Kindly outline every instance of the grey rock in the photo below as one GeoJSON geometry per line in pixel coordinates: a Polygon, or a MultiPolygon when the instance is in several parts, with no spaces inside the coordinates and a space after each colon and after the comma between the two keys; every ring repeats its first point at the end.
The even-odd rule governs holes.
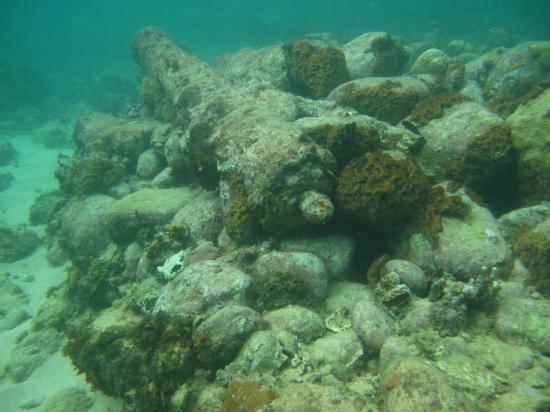
{"type": "Polygon", "coordinates": [[[141,178],[146,179],[152,178],[159,173],[162,169],[164,165],[163,158],[153,149],[148,149],[139,155],[136,167],[136,175],[141,178]]]}
{"type": "Polygon", "coordinates": [[[432,48],[425,51],[417,58],[410,70],[410,74],[422,74],[445,75],[450,64],[451,60],[447,54],[441,50],[432,48]]]}
{"type": "Polygon", "coordinates": [[[426,138],[426,143],[418,154],[417,158],[427,174],[432,177],[445,178],[449,172],[449,165],[461,162],[471,143],[477,138],[487,132],[490,128],[503,122],[501,118],[481,105],[473,102],[463,102],[444,110],[443,117],[431,120],[426,126],[421,127],[419,131],[426,138]]]}
{"type": "Polygon", "coordinates": [[[493,61],[493,66],[491,67],[484,85],[489,92],[490,97],[510,95],[522,95],[529,91],[538,81],[543,79],[545,75],[545,71],[537,59],[535,51],[533,48],[534,43],[522,43],[500,53],[493,61]]]}
{"type": "Polygon", "coordinates": [[[395,412],[419,410],[435,410],[443,412],[464,411],[476,411],[473,402],[461,391],[455,389],[452,380],[448,379],[447,375],[430,362],[417,357],[411,357],[403,360],[397,365],[392,373],[387,376],[384,383],[386,396],[383,405],[383,410],[389,412],[395,412]]]}
{"type": "Polygon", "coordinates": [[[523,233],[550,217],[550,204],[546,203],[537,205],[518,209],[502,215],[498,219],[499,228],[503,236],[508,242],[512,246],[523,233]]]}
{"type": "Polygon", "coordinates": [[[395,307],[406,305],[411,300],[411,292],[407,285],[402,283],[399,275],[395,272],[391,271],[381,277],[376,286],[375,293],[378,300],[388,306],[395,307]]]}
{"type": "Polygon", "coordinates": [[[252,334],[245,343],[236,359],[225,368],[227,373],[232,376],[239,375],[247,376],[257,374],[272,374],[278,370],[288,361],[289,357],[285,352],[285,348],[278,339],[277,334],[270,330],[262,330],[252,334]]]}
{"type": "Polygon", "coordinates": [[[63,341],[63,334],[52,329],[45,329],[37,331],[27,332],[21,336],[17,345],[13,347],[9,360],[5,368],[7,375],[16,383],[24,381],[29,378],[34,371],[51,355],[59,350],[63,341]]]}
{"type": "Polygon", "coordinates": [[[299,207],[304,218],[310,223],[317,225],[322,225],[327,223],[332,218],[334,211],[334,207],[329,197],[323,194],[312,191],[307,191],[302,196],[299,202],[299,207]]]}
{"type": "Polygon", "coordinates": [[[351,237],[341,234],[336,234],[320,237],[306,237],[290,239],[286,239],[281,242],[280,250],[284,252],[305,252],[313,254],[317,256],[323,260],[330,281],[346,279],[350,274],[353,255],[355,248],[355,242],[351,237]]]}
{"type": "Polygon", "coordinates": [[[29,223],[32,225],[38,225],[47,224],[54,216],[55,212],[59,211],[63,205],[68,201],[67,197],[61,192],[56,190],[39,195],[34,201],[29,211],[29,223]]]}
{"type": "Polygon", "coordinates": [[[5,275],[0,275],[0,331],[8,330],[12,329],[24,321],[29,318],[29,314],[21,308],[29,302],[27,297],[19,287],[5,275]]]}
{"type": "Polygon", "coordinates": [[[452,273],[460,280],[475,277],[485,271],[496,268],[499,272],[501,277],[505,277],[511,269],[513,261],[510,247],[501,234],[496,220],[489,210],[480,206],[472,200],[461,189],[454,194],[460,195],[463,202],[469,206],[470,212],[462,219],[447,217],[442,218],[442,230],[438,236],[438,246],[434,253],[434,261],[439,270],[452,273]]]}
{"type": "Polygon", "coordinates": [[[410,306],[404,316],[400,321],[400,332],[405,335],[410,335],[422,330],[425,330],[431,327],[431,323],[432,307],[433,303],[426,299],[413,299],[410,306]]]}
{"type": "Polygon", "coordinates": [[[169,132],[164,148],[164,153],[168,166],[175,172],[183,175],[190,174],[192,170],[192,164],[189,153],[189,135],[180,129],[177,128],[169,132]]]}
{"type": "Polygon", "coordinates": [[[364,300],[371,301],[375,301],[374,291],[367,285],[363,283],[351,282],[338,282],[331,284],[329,291],[329,295],[328,295],[324,305],[326,311],[330,313],[339,310],[343,310],[351,316],[352,311],[357,303],[364,300]]]}
{"type": "Polygon", "coordinates": [[[323,261],[318,257],[312,254],[303,252],[270,252],[259,257],[254,264],[255,279],[260,288],[279,279],[281,284],[293,282],[297,290],[281,290],[282,293],[286,292],[285,296],[279,297],[281,302],[288,300],[286,303],[300,303],[295,300],[302,298],[305,301],[318,301],[325,297],[327,291],[328,277],[323,261]]]}
{"type": "Polygon", "coordinates": [[[290,305],[283,308],[271,311],[264,315],[264,319],[271,324],[273,328],[287,331],[296,335],[301,341],[308,343],[322,336],[325,332],[325,327],[322,318],[315,312],[303,307],[290,305]]]}
{"type": "Polygon", "coordinates": [[[107,248],[111,241],[106,220],[106,209],[116,201],[112,197],[104,195],[93,195],[84,199],[71,201],[62,212],[60,234],[63,240],[64,249],[70,254],[77,254],[95,255],[100,253],[107,248]]]}
{"type": "Polygon", "coordinates": [[[384,376],[388,375],[392,370],[394,366],[398,365],[401,361],[407,358],[420,355],[420,352],[411,339],[403,336],[390,336],[384,343],[380,351],[379,362],[381,373],[384,376]]]}
{"type": "Polygon", "coordinates": [[[511,126],[512,136],[514,145],[520,153],[521,163],[536,176],[545,179],[550,178],[550,149],[546,138],[541,139],[541,136],[548,136],[550,133],[550,119],[547,115],[550,102],[550,90],[547,89],[540,95],[530,100],[516,109],[516,111],[508,117],[506,121],[507,125],[511,126]]]}
{"type": "Polygon", "coordinates": [[[115,202],[107,208],[106,216],[109,232],[113,240],[118,243],[126,243],[132,240],[139,230],[143,228],[152,228],[159,225],[169,223],[177,211],[179,209],[188,202],[196,195],[196,191],[190,188],[185,188],[160,189],[143,189],[133,193],[115,202]]]}
{"type": "Polygon", "coordinates": [[[75,127],[73,137],[78,146],[88,152],[106,152],[128,158],[135,162],[140,154],[149,147],[151,137],[155,129],[161,125],[160,123],[152,120],[123,119],[100,113],[91,113],[79,119],[75,127]]]}
{"type": "Polygon", "coordinates": [[[14,178],[13,174],[10,172],[0,172],[0,192],[7,190],[10,187],[12,182],[13,182],[14,178]]]}
{"type": "Polygon", "coordinates": [[[317,339],[311,346],[311,358],[313,365],[323,373],[330,374],[342,381],[346,382],[351,380],[354,373],[359,369],[362,364],[363,356],[363,350],[362,343],[352,330],[348,330],[317,339]]]}
{"type": "Polygon", "coordinates": [[[86,412],[90,410],[94,404],[93,400],[89,397],[84,389],[77,387],[69,387],[59,391],[47,398],[37,411],[40,412],[86,412]]]}
{"type": "Polygon", "coordinates": [[[242,304],[246,303],[246,293],[251,281],[250,276],[235,267],[223,262],[209,260],[196,263],[185,268],[179,273],[163,288],[154,308],[154,312],[165,312],[184,315],[189,314],[197,314],[206,311],[215,305],[222,304],[242,304]]]}
{"type": "Polygon", "coordinates": [[[425,273],[420,267],[413,263],[406,260],[398,259],[388,261],[385,265],[385,267],[388,272],[394,272],[398,274],[400,281],[406,285],[410,290],[414,294],[421,297],[425,297],[428,291],[429,283],[425,273]]]}
{"type": "Polygon", "coordinates": [[[379,352],[385,340],[396,332],[393,320],[385,310],[374,301],[367,300],[363,300],[358,302],[352,312],[353,328],[357,335],[362,341],[368,354],[375,354],[379,352]]]}
{"type": "Polygon", "coordinates": [[[220,198],[216,193],[208,191],[198,191],[198,194],[177,211],[171,222],[173,224],[185,224],[191,237],[196,241],[201,240],[208,240],[212,241],[216,240],[223,228],[223,218],[220,198]]]}
{"type": "Polygon", "coordinates": [[[369,32],[363,34],[343,45],[342,48],[346,59],[346,63],[351,76],[354,79],[372,76],[389,75],[396,75],[406,62],[406,56],[396,43],[393,43],[389,34],[384,32],[369,32]],[[384,62],[384,57],[377,53],[375,45],[377,41],[391,48],[393,50],[383,50],[392,53],[397,57],[394,61],[396,67],[385,67],[384,62]]]}
{"type": "Polygon", "coordinates": [[[42,242],[42,241],[38,234],[22,225],[12,227],[0,224],[0,262],[5,263],[11,263],[29,256],[42,242]]]}
{"type": "Polygon", "coordinates": [[[286,89],[289,82],[284,53],[281,45],[273,45],[257,49],[247,48],[242,49],[235,53],[222,55],[214,62],[214,69],[234,84],[244,87],[286,89]]]}
{"type": "Polygon", "coordinates": [[[245,306],[231,305],[219,310],[209,317],[196,328],[193,333],[193,348],[198,360],[205,366],[215,368],[222,368],[228,364],[233,360],[248,337],[254,332],[265,327],[266,324],[259,313],[245,306]]]}
{"type": "Polygon", "coordinates": [[[547,356],[550,355],[550,320],[550,302],[546,300],[537,300],[526,298],[513,298],[502,300],[499,304],[495,319],[495,326],[498,336],[505,341],[514,342],[521,345],[527,345],[547,356]]]}
{"type": "Polygon", "coordinates": [[[175,186],[176,180],[173,169],[171,167],[167,167],[162,170],[155,176],[151,182],[151,187],[160,188],[167,188],[175,186]]]}

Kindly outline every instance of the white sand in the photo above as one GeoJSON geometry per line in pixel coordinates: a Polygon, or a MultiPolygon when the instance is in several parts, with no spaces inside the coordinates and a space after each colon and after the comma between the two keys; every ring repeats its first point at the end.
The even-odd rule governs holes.
{"type": "MultiPolygon", "coordinates": [[[[47,359],[25,382],[13,383],[3,372],[18,334],[28,329],[31,321],[26,321],[10,331],[0,331],[0,412],[22,411],[17,407],[32,402],[38,403],[62,389],[69,387],[80,387],[86,389],[89,395],[94,401],[93,412],[122,411],[121,402],[109,398],[92,390],[82,375],[78,375],[70,361],[59,352],[47,359]]],[[[10,141],[19,154],[16,166],[0,167],[0,172],[11,171],[15,178],[10,188],[0,193],[0,220],[10,225],[28,223],[29,208],[38,194],[57,188],[54,172],[57,165],[58,149],[46,149],[41,145],[34,144],[31,139],[31,133],[8,136],[0,133],[1,142],[10,141]]],[[[32,255],[27,258],[10,264],[0,263],[0,273],[8,272],[13,275],[9,278],[24,291],[30,301],[22,308],[33,316],[45,299],[45,293],[49,287],[63,283],[65,267],[55,268],[50,267],[47,261],[45,248],[41,247],[32,255]],[[28,275],[32,275],[32,281],[24,280],[28,275]]],[[[45,129],[62,127],[72,132],[72,125],[62,125],[52,122],[33,133],[43,133],[45,129]]],[[[38,233],[43,234],[44,227],[33,227],[38,233]]],[[[71,153],[67,150],[62,150],[66,155],[71,153]]]]}

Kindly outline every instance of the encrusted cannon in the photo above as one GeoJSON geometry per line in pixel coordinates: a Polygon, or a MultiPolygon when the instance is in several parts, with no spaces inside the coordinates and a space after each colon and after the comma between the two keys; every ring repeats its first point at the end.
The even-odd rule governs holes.
{"type": "Polygon", "coordinates": [[[333,210],[329,197],[335,186],[334,170],[335,162],[331,153],[307,137],[298,126],[279,116],[264,103],[217,75],[211,67],[188,51],[174,43],[164,31],[150,26],[136,34],[132,47],[134,58],[149,76],[159,82],[174,108],[179,123],[186,131],[182,137],[184,146],[199,177],[212,184],[219,184],[223,202],[226,230],[231,237],[243,241],[253,237],[260,225],[269,232],[280,234],[302,227],[309,222],[318,223],[318,216],[330,217],[330,213],[323,214],[323,210],[333,210]],[[312,191],[322,194],[318,205],[302,201],[305,193],[310,197],[312,191]],[[304,207],[318,208],[318,214],[311,210],[303,211],[304,207]],[[307,218],[314,214],[316,219],[307,218]]]}

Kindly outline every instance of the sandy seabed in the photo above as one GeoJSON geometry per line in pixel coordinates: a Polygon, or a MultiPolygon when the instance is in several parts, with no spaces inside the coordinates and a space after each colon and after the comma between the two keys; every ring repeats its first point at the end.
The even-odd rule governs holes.
{"type": "MultiPolygon", "coordinates": [[[[30,319],[7,331],[0,331],[0,412],[9,412],[27,410],[36,411],[45,399],[63,389],[77,387],[85,390],[94,403],[90,411],[102,412],[122,410],[121,403],[96,392],[86,383],[83,375],[78,375],[70,360],[62,355],[60,351],[51,356],[26,380],[20,383],[13,383],[3,370],[9,360],[18,335],[30,328],[30,319]]],[[[19,134],[2,134],[2,143],[10,142],[18,153],[16,164],[0,168],[1,172],[11,172],[15,178],[8,189],[0,193],[0,221],[11,226],[28,223],[29,209],[37,195],[56,189],[57,182],[54,176],[58,153],[71,154],[69,149],[48,149],[41,145],[33,142],[33,133],[44,133],[44,129],[60,127],[53,122],[35,130],[19,134]]],[[[31,256],[13,263],[0,263],[0,273],[10,273],[10,278],[26,295],[29,302],[21,307],[33,317],[46,298],[45,294],[48,289],[63,282],[66,266],[52,268],[47,261],[45,247],[41,246],[31,256]]],[[[43,236],[44,226],[36,226],[31,228],[43,236]]]]}

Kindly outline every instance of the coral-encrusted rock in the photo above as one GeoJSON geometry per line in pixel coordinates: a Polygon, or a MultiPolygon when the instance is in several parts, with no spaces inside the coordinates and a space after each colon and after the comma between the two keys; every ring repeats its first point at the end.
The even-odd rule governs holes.
{"type": "Polygon", "coordinates": [[[347,66],[353,79],[374,76],[394,76],[400,73],[408,59],[408,55],[404,48],[397,43],[388,33],[380,32],[369,32],[358,37],[343,45],[342,49],[345,55],[347,66]]]}
{"type": "Polygon", "coordinates": [[[193,348],[199,361],[204,365],[211,368],[222,368],[234,359],[241,347],[249,336],[254,332],[266,326],[260,314],[245,306],[231,305],[221,309],[209,317],[196,328],[193,333],[193,348]]]}
{"type": "Polygon", "coordinates": [[[322,336],[326,330],[322,318],[315,312],[303,307],[292,305],[269,312],[264,315],[264,319],[275,329],[282,330],[295,334],[301,341],[308,343],[322,336]]]}
{"type": "MultiPolygon", "coordinates": [[[[419,129],[421,133],[426,139],[426,143],[417,157],[427,174],[441,179],[448,175],[454,169],[460,169],[471,144],[478,138],[482,136],[494,126],[502,124],[502,119],[479,104],[469,102],[465,102],[444,110],[444,116],[439,119],[433,119],[425,126],[419,129]]],[[[480,160],[487,162],[486,158],[480,160]]]]}
{"type": "Polygon", "coordinates": [[[514,342],[520,345],[528,345],[539,351],[546,356],[550,355],[550,336],[548,332],[550,329],[550,302],[546,300],[535,300],[527,298],[513,298],[500,301],[495,320],[495,327],[498,335],[502,340],[514,342]]]}
{"type": "Polygon", "coordinates": [[[256,304],[265,308],[281,307],[291,303],[300,304],[311,304],[319,301],[325,297],[327,291],[328,277],[323,261],[318,257],[310,253],[298,252],[270,252],[259,257],[254,265],[254,291],[256,304]]]}
{"type": "Polygon", "coordinates": [[[182,315],[205,312],[215,305],[226,303],[241,304],[246,303],[246,293],[250,285],[251,280],[249,276],[235,267],[223,262],[209,260],[192,264],[181,271],[163,288],[154,308],[155,312],[164,312],[182,315]]]}
{"type": "Polygon", "coordinates": [[[66,206],[61,215],[61,227],[59,233],[64,250],[71,255],[87,255],[91,256],[98,255],[107,248],[111,241],[109,234],[106,218],[106,210],[116,201],[112,197],[104,195],[94,195],[81,200],[74,200],[66,206]]]}
{"type": "Polygon", "coordinates": [[[430,186],[427,178],[415,161],[407,158],[400,152],[376,152],[367,154],[350,162],[343,170],[338,179],[337,194],[339,210],[348,218],[354,218],[361,223],[378,230],[391,230],[399,227],[421,212],[426,204],[430,186]]]}
{"type": "Polygon", "coordinates": [[[139,154],[149,147],[151,137],[155,129],[161,125],[160,123],[152,120],[133,120],[123,119],[100,113],[91,113],[81,118],[76,124],[73,137],[78,146],[88,153],[99,151],[121,156],[136,161],[139,154]]]}
{"type": "Polygon", "coordinates": [[[362,340],[368,354],[377,354],[380,350],[386,339],[396,332],[394,321],[385,310],[373,300],[362,300],[356,304],[352,314],[353,322],[353,328],[358,337],[362,340]]]}
{"type": "Polygon", "coordinates": [[[163,224],[169,223],[177,211],[179,209],[193,198],[197,192],[189,188],[172,188],[170,189],[143,189],[133,193],[115,202],[108,208],[106,216],[109,231],[113,240],[118,243],[126,243],[132,240],[139,230],[145,228],[150,229],[163,224]]]}
{"type": "Polygon", "coordinates": [[[313,98],[321,98],[325,96],[338,85],[349,80],[349,75],[344,54],[336,48],[332,46],[320,45],[308,40],[298,40],[282,47],[285,54],[285,60],[289,76],[290,90],[297,94],[313,98]]]}
{"type": "Polygon", "coordinates": [[[406,76],[400,77],[388,77],[366,78],[351,81],[338,87],[329,94],[328,99],[334,101],[343,106],[351,107],[362,113],[393,124],[397,123],[411,113],[417,102],[429,94],[429,89],[424,82],[414,77],[406,76]]]}
{"type": "Polygon", "coordinates": [[[513,114],[508,117],[506,123],[511,126],[514,144],[520,152],[520,157],[522,165],[528,169],[533,174],[535,179],[545,179],[547,187],[550,187],[550,146],[550,89],[539,96],[529,101],[517,109],[513,114]]]}

